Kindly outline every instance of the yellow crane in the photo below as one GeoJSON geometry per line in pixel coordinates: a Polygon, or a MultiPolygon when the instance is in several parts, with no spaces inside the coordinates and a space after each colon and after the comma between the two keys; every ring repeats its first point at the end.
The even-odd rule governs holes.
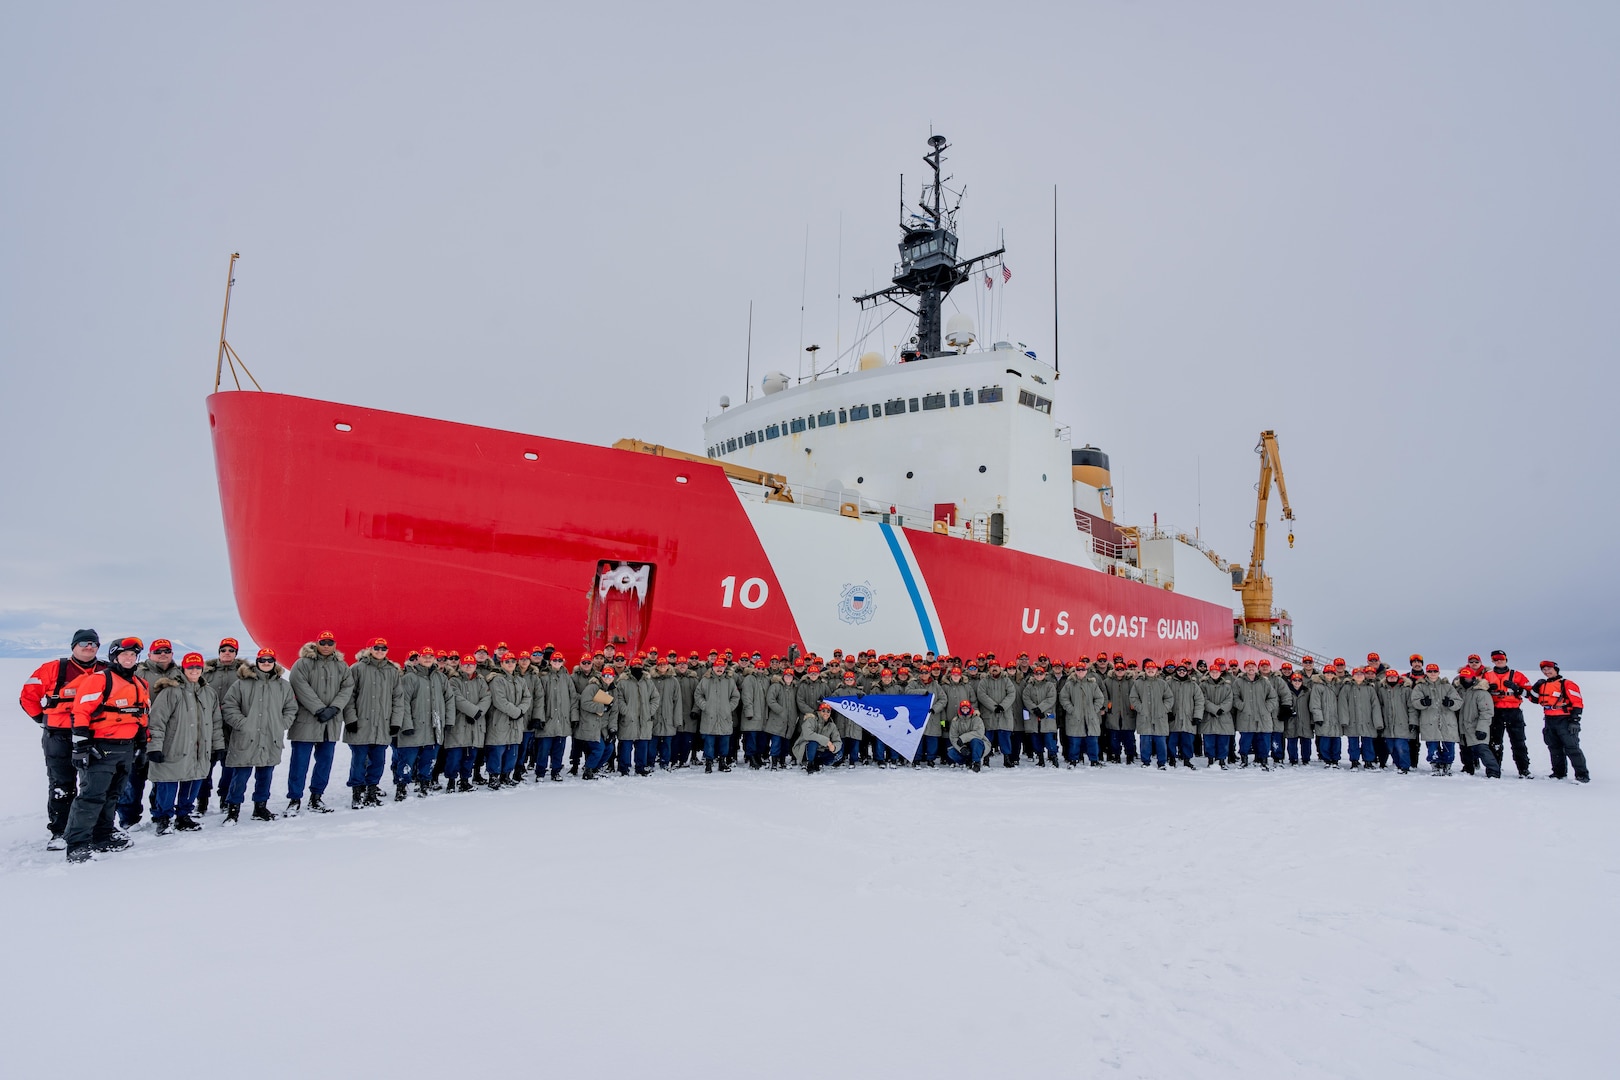
{"type": "MultiPolygon", "coordinates": [[[[1246,629],[1268,635],[1275,620],[1272,613],[1273,581],[1265,572],[1267,522],[1271,487],[1274,475],[1281,502],[1283,519],[1291,523],[1296,519],[1288,499],[1276,434],[1271,430],[1264,430],[1255,449],[1260,458],[1260,474],[1257,486],[1257,507],[1253,526],[1254,534],[1251,560],[1246,575],[1236,563],[1231,566],[1234,589],[1242,593],[1244,610],[1243,621],[1246,629]]],[[[1294,543],[1294,533],[1290,523],[1287,540],[1291,549],[1294,543]]]]}
{"type": "Polygon", "coordinates": [[[742,466],[630,438],[617,440],[613,445],[615,449],[641,453],[689,462],[713,465],[722,469],[731,478],[767,488],[766,501],[794,502],[785,476],[742,466]]]}

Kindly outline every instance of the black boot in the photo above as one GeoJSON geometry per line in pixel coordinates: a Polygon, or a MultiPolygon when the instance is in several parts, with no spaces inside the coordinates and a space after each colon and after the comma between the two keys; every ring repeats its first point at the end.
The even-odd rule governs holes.
{"type": "Polygon", "coordinates": [[[722,759],[720,763],[720,771],[724,773],[731,771],[732,763],[730,759],[722,759]]]}
{"type": "Polygon", "coordinates": [[[973,761],[971,764],[972,771],[976,773],[981,772],[981,762],[977,761],[973,761]]]}
{"type": "Polygon", "coordinates": [[[820,763],[816,760],[813,759],[805,764],[805,771],[808,773],[816,773],[820,771],[820,763]]]}
{"type": "Polygon", "coordinates": [[[325,805],[320,794],[310,794],[308,810],[311,812],[324,814],[332,812],[332,808],[325,805]]]}
{"type": "Polygon", "coordinates": [[[240,804],[224,804],[225,814],[225,819],[224,824],[235,825],[239,820],[240,804]]]}
{"type": "Polygon", "coordinates": [[[366,791],[365,786],[356,786],[351,789],[352,793],[351,808],[357,810],[362,808],[364,796],[366,791]]]}
{"type": "Polygon", "coordinates": [[[188,815],[181,814],[176,817],[175,826],[176,831],[194,831],[202,829],[202,824],[188,815]]]}
{"type": "Polygon", "coordinates": [[[283,813],[285,817],[293,817],[298,816],[302,809],[302,799],[290,799],[288,805],[283,813]]]}
{"type": "Polygon", "coordinates": [[[383,803],[380,785],[367,785],[363,801],[365,806],[372,807],[380,807],[383,803]]]}
{"type": "Polygon", "coordinates": [[[586,768],[581,779],[588,781],[592,781],[597,779],[596,770],[592,768],[586,768]]]}
{"type": "Polygon", "coordinates": [[[457,782],[456,790],[461,793],[465,793],[473,791],[472,783],[468,777],[461,777],[457,782]]]}
{"type": "Polygon", "coordinates": [[[395,787],[394,802],[404,801],[407,796],[407,785],[403,783],[396,783],[395,787]]]}
{"type": "Polygon", "coordinates": [[[714,765],[712,759],[705,761],[705,765],[704,769],[705,773],[713,773],[714,765]]]}
{"type": "Polygon", "coordinates": [[[277,819],[277,815],[268,809],[267,803],[263,802],[255,802],[252,817],[253,820],[267,821],[272,821],[277,819]]]}
{"type": "Polygon", "coordinates": [[[416,782],[416,796],[419,798],[425,798],[429,796],[430,792],[429,780],[419,778],[416,782]]]}
{"type": "Polygon", "coordinates": [[[196,813],[198,817],[205,816],[208,810],[210,796],[207,794],[201,794],[197,800],[196,805],[196,813]]]}
{"type": "Polygon", "coordinates": [[[172,831],[173,827],[170,817],[155,817],[153,820],[155,835],[164,835],[172,831]]]}
{"type": "Polygon", "coordinates": [[[551,770],[550,779],[554,782],[562,782],[562,772],[560,768],[551,770]]]}

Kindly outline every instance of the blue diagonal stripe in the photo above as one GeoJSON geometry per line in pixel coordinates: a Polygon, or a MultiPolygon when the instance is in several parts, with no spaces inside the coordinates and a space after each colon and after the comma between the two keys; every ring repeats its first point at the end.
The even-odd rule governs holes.
{"type": "Polygon", "coordinates": [[[897,566],[910,598],[920,625],[925,645],[928,651],[938,653],[936,637],[914,576],[901,548],[892,526],[885,522],[880,522],[879,525],[897,566]]]}

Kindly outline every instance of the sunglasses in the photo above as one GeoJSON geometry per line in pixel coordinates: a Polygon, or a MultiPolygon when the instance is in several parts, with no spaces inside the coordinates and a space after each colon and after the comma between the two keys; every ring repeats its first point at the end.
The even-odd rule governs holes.
{"type": "Polygon", "coordinates": [[[234,654],[238,652],[238,648],[227,646],[219,648],[219,654],[230,653],[234,654]]]}
{"type": "Polygon", "coordinates": [[[273,665],[277,662],[274,657],[259,657],[256,662],[260,665],[273,665]]]}
{"type": "Polygon", "coordinates": [[[380,645],[378,646],[373,646],[373,651],[384,652],[389,651],[389,647],[385,645],[380,645]]]}
{"type": "Polygon", "coordinates": [[[172,649],[165,648],[153,649],[150,655],[172,655],[172,649]]]}
{"type": "Polygon", "coordinates": [[[328,638],[318,640],[315,644],[322,646],[331,646],[335,645],[335,640],[328,638]]]}

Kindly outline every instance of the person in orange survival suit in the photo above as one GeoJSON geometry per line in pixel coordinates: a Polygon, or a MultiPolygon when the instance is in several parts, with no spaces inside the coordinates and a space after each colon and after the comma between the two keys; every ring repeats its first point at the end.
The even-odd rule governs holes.
{"type": "Polygon", "coordinates": [[[109,669],[84,674],[73,684],[72,729],[72,761],[77,771],[78,793],[70,812],[65,835],[67,861],[74,864],[89,861],[94,853],[122,851],[132,845],[127,835],[114,829],[115,801],[132,769],[137,748],[145,743],[151,694],[144,680],[135,670],[144,644],[136,637],[117,638],[108,648],[109,669]]]}
{"type": "Polygon", "coordinates": [[[1564,779],[1566,775],[1566,762],[1574,768],[1576,781],[1587,783],[1590,779],[1586,759],[1579,742],[1580,727],[1584,706],[1579,686],[1562,676],[1558,666],[1553,660],[1542,660],[1540,666],[1543,677],[1531,686],[1532,701],[1542,707],[1544,715],[1543,739],[1549,750],[1552,768],[1550,778],[1564,779]]]}
{"type": "Polygon", "coordinates": [[[1521,672],[1511,669],[1505,651],[1498,649],[1491,652],[1492,668],[1486,670],[1482,677],[1492,698],[1493,716],[1489,733],[1489,745],[1498,762],[1504,761],[1504,736],[1510,740],[1513,757],[1520,778],[1531,778],[1522,707],[1524,697],[1530,690],[1530,680],[1521,672]]]}
{"type": "Polygon", "coordinates": [[[72,725],[73,683],[83,675],[106,670],[107,662],[98,659],[99,637],[94,629],[80,629],[75,632],[70,642],[70,656],[41,664],[23,685],[19,700],[24,712],[40,726],[48,782],[47,815],[50,837],[46,850],[57,851],[66,848],[65,833],[70,810],[75,798],[77,777],[72,760],[72,725]]]}

